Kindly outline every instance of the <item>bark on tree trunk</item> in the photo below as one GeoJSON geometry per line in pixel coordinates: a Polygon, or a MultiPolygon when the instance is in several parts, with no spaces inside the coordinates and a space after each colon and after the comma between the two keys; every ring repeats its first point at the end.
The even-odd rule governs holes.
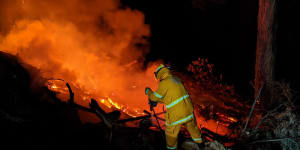
{"type": "Polygon", "coordinates": [[[259,0],[258,21],[257,45],[256,52],[255,78],[255,96],[257,95],[261,86],[264,86],[260,97],[259,102],[263,104],[263,105],[271,102],[272,101],[271,96],[272,98],[272,84],[274,69],[274,47],[275,49],[274,43],[276,31],[275,23],[276,7],[276,0],[259,0]]]}

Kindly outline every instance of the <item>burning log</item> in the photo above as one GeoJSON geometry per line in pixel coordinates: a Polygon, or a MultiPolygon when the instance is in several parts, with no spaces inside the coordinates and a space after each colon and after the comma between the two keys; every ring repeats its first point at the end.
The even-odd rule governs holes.
{"type": "MultiPolygon", "coordinates": [[[[105,124],[109,129],[112,129],[113,125],[117,125],[131,121],[134,121],[143,119],[147,119],[151,117],[151,115],[148,111],[148,115],[140,116],[141,117],[136,117],[125,119],[119,120],[121,114],[120,111],[114,111],[110,113],[107,113],[100,107],[95,99],[91,99],[90,108],[87,108],[78,104],[77,105],[74,101],[74,94],[69,83],[66,83],[69,93],[69,104],[78,109],[88,112],[96,114],[105,124]]],[[[146,112],[147,112],[147,111],[143,111],[146,112]]]]}
{"type": "Polygon", "coordinates": [[[142,119],[147,119],[151,117],[151,113],[150,113],[146,111],[144,111],[148,113],[148,115],[137,117],[125,119],[119,120],[115,122],[119,123],[123,123],[131,121],[142,120],[140,119],[144,120],[142,119]]]}
{"type": "Polygon", "coordinates": [[[164,141],[160,133],[149,129],[152,124],[150,120],[151,115],[148,111],[144,111],[147,115],[137,117],[133,117],[126,119],[120,119],[121,112],[117,110],[109,113],[107,113],[100,107],[95,99],[91,99],[90,105],[89,103],[90,108],[85,107],[75,103],[74,100],[74,94],[72,90],[70,84],[66,83],[69,93],[70,97],[68,102],[70,106],[77,109],[94,114],[101,119],[102,123],[98,124],[91,124],[89,125],[94,126],[104,131],[104,134],[105,140],[108,140],[110,147],[109,149],[124,149],[133,150],[146,149],[150,150],[159,149],[159,147],[165,147],[165,144],[161,141],[164,141]],[[126,127],[126,126],[122,125],[127,122],[134,121],[138,121],[136,120],[140,120],[140,124],[139,128],[126,127]],[[105,128],[101,128],[104,127],[100,125],[103,123],[105,128]]]}
{"type": "Polygon", "coordinates": [[[222,143],[227,143],[234,142],[234,139],[232,139],[227,136],[223,136],[209,130],[210,129],[202,128],[201,130],[203,134],[203,138],[204,137],[208,139],[214,141],[212,140],[216,140],[222,143]]]}
{"type": "Polygon", "coordinates": [[[101,119],[109,129],[112,129],[113,126],[111,121],[105,116],[106,113],[102,110],[94,99],[92,99],[90,105],[91,108],[100,119],[101,117],[101,119]]]}

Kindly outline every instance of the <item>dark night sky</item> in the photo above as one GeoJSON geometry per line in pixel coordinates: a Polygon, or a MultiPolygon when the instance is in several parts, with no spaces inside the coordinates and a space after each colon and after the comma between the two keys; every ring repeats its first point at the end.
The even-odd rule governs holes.
{"type": "MultiPolygon", "coordinates": [[[[135,9],[138,9],[144,12],[146,17],[146,23],[150,24],[152,35],[150,39],[151,50],[146,59],[151,60],[162,59],[182,69],[193,60],[199,57],[208,59],[211,63],[215,64],[216,70],[224,75],[224,80],[228,83],[234,84],[239,92],[246,95],[253,95],[253,90],[249,83],[254,77],[254,69],[256,42],[258,0],[185,0],[178,1],[166,0],[161,1],[143,0],[124,0],[123,3],[135,9]],[[192,2],[202,2],[199,6],[192,2]]],[[[296,51],[300,49],[297,44],[299,32],[299,24],[294,21],[300,14],[296,6],[296,0],[287,0],[279,2],[278,29],[278,39],[276,43],[278,47],[276,55],[276,79],[280,80],[285,79],[291,82],[294,88],[299,88],[299,82],[295,80],[300,76],[294,72],[296,68],[287,67],[298,65],[296,51]]]]}

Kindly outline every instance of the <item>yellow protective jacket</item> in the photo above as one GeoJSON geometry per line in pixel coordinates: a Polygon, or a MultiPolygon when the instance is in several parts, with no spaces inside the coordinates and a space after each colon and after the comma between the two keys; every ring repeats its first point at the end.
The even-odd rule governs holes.
{"type": "Polygon", "coordinates": [[[166,123],[167,126],[172,126],[184,123],[194,118],[193,113],[193,106],[190,98],[188,93],[180,79],[172,75],[169,69],[167,68],[163,68],[158,72],[157,77],[160,81],[158,87],[158,88],[154,93],[151,89],[148,93],[149,99],[156,102],[160,102],[166,104],[166,106],[167,110],[165,115],[166,123]]]}

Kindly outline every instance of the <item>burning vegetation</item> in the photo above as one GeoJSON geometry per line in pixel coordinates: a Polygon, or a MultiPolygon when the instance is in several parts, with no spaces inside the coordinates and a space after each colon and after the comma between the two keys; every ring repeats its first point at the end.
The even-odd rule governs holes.
{"type": "MultiPolygon", "coordinates": [[[[98,0],[92,1],[70,0],[46,0],[42,1],[30,0],[0,1],[0,18],[6,18],[0,21],[0,57],[1,69],[7,72],[0,75],[8,90],[1,89],[8,100],[14,100],[10,103],[2,102],[4,107],[0,109],[1,120],[8,121],[7,126],[14,124],[20,125],[24,122],[30,126],[32,122],[40,124],[30,128],[32,132],[41,125],[54,130],[59,129],[58,133],[68,126],[72,127],[63,133],[74,133],[63,137],[74,139],[73,134],[78,133],[77,137],[94,134],[90,139],[97,143],[96,137],[102,140],[101,144],[106,143],[114,149],[161,149],[151,145],[159,140],[158,146],[165,145],[162,134],[159,129],[165,129],[165,123],[162,115],[165,111],[163,104],[154,109],[158,116],[151,114],[144,91],[146,85],[156,90],[157,86],[153,71],[160,62],[145,62],[145,57],[149,50],[150,26],[145,24],[143,12],[125,7],[117,0],[98,0]],[[25,101],[20,102],[21,95],[30,100],[27,108],[15,114],[5,109],[6,106],[11,109],[17,106],[21,108],[25,101]],[[60,125],[52,122],[62,122],[63,129],[60,129],[60,125]],[[45,122],[51,122],[51,127],[47,126],[45,122]],[[9,86],[11,81],[15,82],[13,86],[9,86]],[[128,147],[120,146],[129,143],[128,147]],[[125,138],[128,143],[122,142],[125,138]],[[30,109],[40,107],[36,110],[30,109]]],[[[262,109],[260,104],[253,103],[259,108],[252,109],[250,114],[254,111],[254,115],[248,115],[251,108],[251,102],[243,99],[236,93],[233,86],[225,84],[222,80],[223,76],[215,73],[214,66],[206,59],[199,58],[191,63],[184,72],[172,71],[183,80],[193,102],[198,125],[202,130],[204,138],[211,142],[207,145],[207,149],[221,149],[225,146],[238,149],[250,145],[247,149],[272,148],[272,145],[262,144],[271,141],[280,141],[279,146],[298,150],[297,142],[299,125],[292,100],[293,98],[288,84],[274,82],[274,93],[278,93],[271,99],[279,99],[281,105],[275,108],[271,107],[268,112],[262,109]],[[250,130],[244,123],[250,121],[250,130]]],[[[184,129],[180,134],[182,147],[186,149],[190,148],[185,140],[189,135],[184,129]]],[[[15,127],[20,131],[27,127],[15,127]]],[[[49,137],[56,137],[49,132],[49,137]]],[[[41,144],[49,144],[47,141],[41,144]]]]}
{"type": "MultiPolygon", "coordinates": [[[[11,54],[16,55],[24,62],[39,69],[45,79],[59,78],[68,82],[73,86],[80,90],[82,98],[78,99],[80,104],[86,105],[89,103],[84,101],[89,96],[93,97],[107,105],[112,105],[124,109],[128,107],[147,109],[146,99],[143,94],[144,88],[147,85],[155,88],[155,79],[149,71],[142,69],[144,57],[148,50],[148,46],[147,39],[150,35],[149,25],[144,24],[144,15],[139,11],[128,8],[121,8],[121,4],[117,1],[105,0],[92,1],[88,2],[76,0],[72,1],[52,1],[52,0],[40,2],[32,0],[24,1],[4,1],[1,7],[11,9],[1,9],[7,21],[0,23],[7,26],[7,30],[1,35],[0,44],[0,49],[11,54]]],[[[66,92],[65,86],[60,84],[52,84],[49,88],[62,93],[66,92]]]]}
{"type": "MultiPolygon", "coordinates": [[[[16,55],[24,62],[40,70],[43,78],[47,79],[51,79],[55,78],[62,79],[70,84],[75,92],[75,100],[79,105],[88,106],[90,98],[93,98],[103,105],[107,107],[106,111],[118,110],[132,117],[144,115],[143,110],[149,110],[146,97],[144,95],[144,87],[149,86],[154,89],[156,88],[156,81],[153,73],[156,63],[148,65],[146,69],[143,69],[144,57],[148,50],[148,46],[147,39],[150,35],[149,25],[144,24],[144,17],[141,12],[127,8],[120,8],[121,4],[117,1],[103,0],[87,2],[75,0],[71,3],[68,1],[47,1],[39,2],[28,0],[22,1],[16,4],[8,1],[4,3],[3,7],[12,9],[4,9],[4,14],[16,14],[16,16],[6,16],[7,22],[1,23],[7,25],[7,31],[2,36],[0,42],[0,49],[11,54],[16,55]]],[[[54,80],[50,80],[46,83],[50,90],[57,92],[59,96],[63,99],[68,96],[68,91],[63,81],[54,80]]],[[[198,95],[195,91],[203,91],[206,95],[215,97],[216,93],[207,93],[208,90],[199,89],[200,85],[192,85],[192,87],[198,90],[191,91],[193,95],[198,95]]],[[[195,80],[201,79],[201,82],[211,82],[211,78],[207,80],[208,75],[203,72],[197,72],[199,76],[195,80]]],[[[206,84],[211,88],[216,88],[216,83],[206,84]]],[[[205,66],[210,67],[211,64],[201,64],[201,68],[205,66]]],[[[205,102],[196,98],[195,102],[203,103],[205,102]]],[[[162,112],[162,105],[156,109],[162,112]]],[[[86,116],[82,114],[82,120],[84,121],[86,116]]],[[[218,98],[214,98],[216,103],[218,98]]],[[[225,87],[219,87],[220,90],[225,87]]]]}

